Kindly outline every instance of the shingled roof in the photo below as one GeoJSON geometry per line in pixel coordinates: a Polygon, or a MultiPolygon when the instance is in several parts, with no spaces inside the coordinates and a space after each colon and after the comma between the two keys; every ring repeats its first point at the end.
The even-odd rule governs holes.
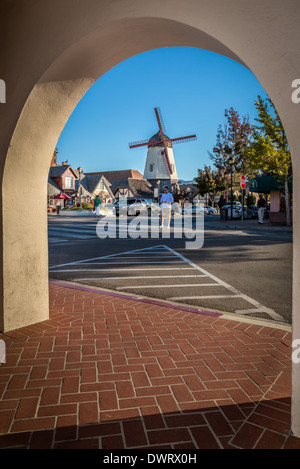
{"type": "Polygon", "coordinates": [[[58,195],[61,191],[61,190],[54,180],[50,177],[49,176],[48,181],[47,192],[48,196],[58,195]]]}
{"type": "MultiPolygon", "coordinates": [[[[148,147],[153,146],[157,146],[162,147],[165,145],[162,143],[162,139],[160,131],[159,131],[151,137],[148,142],[148,147]],[[158,143],[159,142],[161,143],[158,143]]],[[[167,143],[168,146],[172,147],[173,145],[171,140],[167,135],[163,133],[164,138],[167,143]]]]}
{"type": "Polygon", "coordinates": [[[89,172],[84,174],[87,176],[98,176],[103,175],[109,182],[113,183],[113,181],[116,181],[127,180],[128,178],[143,179],[143,176],[139,171],[131,169],[127,169],[129,170],[106,171],[98,172],[89,172]]]}
{"type": "Polygon", "coordinates": [[[62,176],[69,167],[74,174],[76,178],[77,176],[78,178],[78,173],[76,174],[75,170],[70,166],[72,165],[59,165],[55,166],[51,166],[49,172],[49,177],[52,178],[57,178],[62,176]]]}
{"type": "Polygon", "coordinates": [[[154,194],[154,192],[153,188],[151,184],[148,180],[144,179],[127,178],[129,179],[125,180],[122,180],[115,184],[113,184],[114,188],[113,190],[114,194],[120,189],[125,189],[123,188],[129,189],[132,194],[133,197],[153,198],[154,194]]]}

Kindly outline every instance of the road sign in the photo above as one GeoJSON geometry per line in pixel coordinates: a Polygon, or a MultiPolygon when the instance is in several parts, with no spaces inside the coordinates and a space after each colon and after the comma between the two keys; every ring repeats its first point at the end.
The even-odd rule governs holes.
{"type": "Polygon", "coordinates": [[[241,178],[240,184],[242,189],[245,189],[246,185],[246,180],[245,175],[242,175],[241,178]]]}

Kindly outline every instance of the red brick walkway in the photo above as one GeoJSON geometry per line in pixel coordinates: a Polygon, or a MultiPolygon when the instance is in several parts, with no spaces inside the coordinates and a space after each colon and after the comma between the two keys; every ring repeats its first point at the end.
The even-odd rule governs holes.
{"type": "Polygon", "coordinates": [[[51,284],[50,289],[51,320],[1,335],[7,346],[7,361],[0,368],[0,448],[99,448],[112,449],[161,448],[177,449],[202,448],[300,448],[300,441],[290,435],[290,333],[284,330],[243,323],[220,317],[194,313],[90,291],[78,290],[51,284]]]}

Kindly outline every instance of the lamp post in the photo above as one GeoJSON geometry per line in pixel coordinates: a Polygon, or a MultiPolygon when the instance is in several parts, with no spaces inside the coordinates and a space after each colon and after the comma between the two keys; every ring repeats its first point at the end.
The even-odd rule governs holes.
{"type": "Polygon", "coordinates": [[[77,170],[79,174],[79,187],[78,185],[79,198],[80,208],[81,206],[81,177],[83,170],[80,166],[78,169],[77,167],[77,170]]]}
{"type": "Polygon", "coordinates": [[[233,218],[233,185],[233,171],[234,159],[231,155],[227,161],[230,166],[231,174],[231,221],[233,218]]]}

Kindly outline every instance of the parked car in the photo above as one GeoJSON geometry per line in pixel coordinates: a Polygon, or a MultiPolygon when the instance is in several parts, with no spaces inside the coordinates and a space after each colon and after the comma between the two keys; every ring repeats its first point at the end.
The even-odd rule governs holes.
{"type": "MultiPolygon", "coordinates": [[[[256,205],[250,205],[249,208],[252,212],[252,218],[258,218],[258,209],[256,205]]],[[[267,204],[267,205],[266,209],[265,207],[264,218],[269,218],[270,214],[270,204],[267,204]]]]}
{"type": "Polygon", "coordinates": [[[189,205],[183,207],[181,212],[183,216],[184,214],[193,215],[204,213],[202,214],[207,214],[207,210],[205,207],[198,205],[194,205],[188,206],[189,205]]]}
{"type": "MultiPolygon", "coordinates": [[[[239,204],[233,204],[232,207],[232,218],[235,219],[241,219],[242,213],[242,206],[239,204]]],[[[252,218],[252,211],[249,209],[245,207],[244,208],[244,219],[247,219],[252,218]]],[[[224,205],[221,210],[227,210],[227,219],[231,219],[231,205],[224,205]]]]}
{"type": "Polygon", "coordinates": [[[251,205],[248,207],[252,212],[252,218],[258,218],[258,209],[256,205],[251,205]]]}
{"type": "Polygon", "coordinates": [[[174,215],[179,214],[181,210],[180,207],[180,206],[177,202],[173,202],[172,205],[171,210],[171,214],[174,215]]]}
{"type": "Polygon", "coordinates": [[[160,207],[156,204],[150,199],[138,198],[129,198],[122,200],[123,199],[117,200],[114,204],[114,212],[116,216],[124,215],[131,216],[136,216],[140,214],[149,215],[158,215],[160,212],[160,207]]]}
{"type": "Polygon", "coordinates": [[[217,212],[218,211],[214,208],[210,206],[204,206],[204,207],[206,210],[208,215],[212,214],[216,214],[217,212]]]}

